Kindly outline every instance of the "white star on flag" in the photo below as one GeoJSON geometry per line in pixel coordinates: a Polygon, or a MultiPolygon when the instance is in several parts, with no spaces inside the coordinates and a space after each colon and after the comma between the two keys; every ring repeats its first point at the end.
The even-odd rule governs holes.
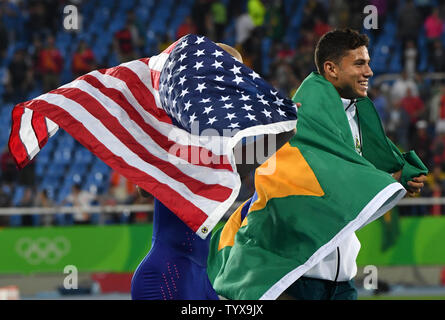
{"type": "Polygon", "coordinates": [[[195,43],[195,44],[199,44],[205,41],[204,38],[204,36],[200,37],[197,37],[197,39],[195,43]]]}
{"type": "Polygon", "coordinates": [[[180,83],[180,85],[184,85],[184,84],[186,80],[186,76],[182,76],[184,77],[180,77],[179,85],[180,83]]]}
{"type": "Polygon", "coordinates": [[[246,116],[248,119],[249,117],[249,120],[255,121],[256,120],[255,115],[251,115],[249,112],[246,116]]]}
{"type": "Polygon", "coordinates": [[[197,118],[195,113],[193,113],[190,117],[189,123],[193,123],[196,119],[197,118]]]}
{"type": "Polygon", "coordinates": [[[202,50],[198,50],[193,54],[198,57],[205,54],[204,51],[205,51],[203,48],[202,50]]]}
{"type": "Polygon", "coordinates": [[[242,78],[243,77],[236,76],[234,80],[231,81],[236,82],[237,85],[239,85],[239,83],[244,82],[242,78]]]}
{"type": "Polygon", "coordinates": [[[262,111],[261,111],[266,117],[271,118],[271,112],[270,112],[265,109],[262,111]]]}
{"type": "Polygon", "coordinates": [[[208,106],[210,107],[205,107],[204,113],[207,114],[208,114],[212,111],[214,110],[212,106],[208,106]]]}
{"type": "Polygon", "coordinates": [[[228,104],[226,102],[222,108],[226,109],[230,109],[234,108],[232,103],[228,104]]]}
{"type": "Polygon", "coordinates": [[[247,111],[254,111],[252,109],[252,105],[243,104],[245,105],[241,108],[247,111]]]}
{"type": "Polygon", "coordinates": [[[285,116],[285,111],[281,110],[283,109],[278,108],[277,111],[280,115],[281,116],[285,116]]]}
{"type": "Polygon", "coordinates": [[[216,59],[215,62],[210,66],[214,66],[217,70],[219,68],[223,68],[223,64],[222,62],[218,62],[216,59]]]}
{"type": "Polygon", "coordinates": [[[240,75],[241,73],[240,71],[241,67],[237,67],[235,64],[232,69],[229,70],[232,71],[235,75],[239,73],[240,75]]]}
{"type": "Polygon", "coordinates": [[[230,100],[230,96],[221,96],[221,99],[218,101],[223,101],[224,102],[230,100]]]}
{"type": "Polygon", "coordinates": [[[215,56],[215,58],[216,58],[223,55],[223,52],[221,51],[215,50],[215,52],[211,54],[215,56]]]}
{"type": "Polygon", "coordinates": [[[194,68],[198,71],[199,69],[203,67],[203,63],[201,60],[200,62],[196,62],[195,66],[192,67],[194,68]]]}
{"type": "Polygon", "coordinates": [[[184,104],[185,108],[183,109],[186,111],[188,111],[192,104],[191,105],[190,100],[184,104]]]}
{"type": "Polygon", "coordinates": [[[284,99],[280,99],[277,97],[276,96],[276,101],[272,102],[275,104],[279,106],[280,106],[284,105],[283,100],[284,102],[284,99]]]}
{"type": "Polygon", "coordinates": [[[224,76],[216,76],[215,78],[215,82],[216,81],[224,82],[224,78],[223,80],[224,76]]]}
{"type": "Polygon", "coordinates": [[[253,79],[254,81],[256,78],[260,78],[259,74],[253,71],[251,71],[253,72],[249,74],[253,79]]]}
{"type": "Polygon", "coordinates": [[[217,121],[216,116],[214,117],[208,119],[210,120],[208,120],[207,124],[212,124],[217,121]]]}
{"type": "Polygon", "coordinates": [[[231,120],[236,117],[235,113],[228,113],[226,117],[224,117],[228,119],[231,120]]]}
{"type": "Polygon", "coordinates": [[[242,94],[242,97],[239,99],[242,101],[246,101],[251,100],[249,95],[246,95],[242,94]]]}
{"type": "Polygon", "coordinates": [[[202,92],[202,91],[206,89],[205,83],[200,83],[202,84],[198,84],[198,87],[194,90],[199,91],[200,91],[201,94],[202,92]]]}

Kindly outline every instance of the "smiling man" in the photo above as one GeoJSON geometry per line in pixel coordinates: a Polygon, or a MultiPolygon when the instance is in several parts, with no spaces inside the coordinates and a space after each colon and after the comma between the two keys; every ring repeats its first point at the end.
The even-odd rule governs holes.
{"type": "MultiPolygon", "coordinates": [[[[350,29],[334,30],[325,34],[318,42],[315,52],[315,62],[318,72],[311,75],[307,78],[321,76],[335,88],[343,105],[352,135],[356,152],[361,156],[367,157],[363,153],[363,140],[359,117],[361,109],[357,107],[358,101],[367,99],[368,81],[373,75],[370,65],[370,57],[368,51],[369,40],[367,36],[350,29]]],[[[356,260],[361,245],[354,231],[338,245],[336,249],[309,270],[286,291],[285,295],[298,299],[357,299],[357,294],[353,280],[357,272],[356,260]]],[[[425,175],[413,178],[404,185],[410,195],[416,194],[423,186],[425,175]]],[[[390,172],[396,180],[400,180],[402,170],[395,172],[390,172]]],[[[331,106],[328,100],[325,105],[331,106]]]]}
{"type": "Polygon", "coordinates": [[[276,171],[266,177],[255,173],[255,194],[234,212],[223,228],[213,234],[208,264],[209,278],[213,287],[219,295],[229,299],[249,299],[350,300],[358,298],[353,280],[357,272],[356,260],[361,245],[355,233],[359,229],[376,220],[396,205],[407,192],[414,194],[420,190],[428,170],[413,151],[402,154],[386,136],[372,101],[367,97],[368,81],[373,74],[369,64],[368,37],[350,29],[328,31],[319,41],[315,51],[315,63],[319,72],[313,72],[304,80],[292,100],[299,104],[296,135],[276,153],[276,171]]]}

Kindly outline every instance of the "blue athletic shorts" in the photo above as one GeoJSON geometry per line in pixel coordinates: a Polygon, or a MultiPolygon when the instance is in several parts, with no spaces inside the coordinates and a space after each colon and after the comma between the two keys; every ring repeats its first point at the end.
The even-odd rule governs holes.
{"type": "Polygon", "coordinates": [[[131,295],[133,300],[218,300],[218,296],[214,290],[207,276],[207,261],[209,250],[210,235],[204,240],[195,235],[181,220],[159,201],[155,199],[153,225],[152,247],[147,255],[139,265],[133,276],[131,286],[131,295]]]}

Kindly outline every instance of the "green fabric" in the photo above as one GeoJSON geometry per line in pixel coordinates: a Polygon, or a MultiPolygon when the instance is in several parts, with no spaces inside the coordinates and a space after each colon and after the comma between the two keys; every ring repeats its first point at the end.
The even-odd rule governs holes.
{"type": "MultiPolygon", "coordinates": [[[[312,170],[324,194],[317,196],[299,193],[304,186],[300,181],[298,172],[289,172],[275,179],[288,188],[295,186],[295,193],[284,197],[278,197],[268,193],[265,207],[253,211],[249,209],[246,225],[240,228],[235,236],[233,246],[226,246],[218,250],[221,230],[214,233],[211,241],[208,265],[209,278],[218,294],[231,299],[254,299],[274,297],[330,252],[346,236],[374,220],[384,213],[377,210],[385,203],[389,203],[387,210],[396,204],[395,200],[401,197],[402,189],[390,174],[403,168],[406,161],[402,155],[394,150],[385,135],[379,119],[370,99],[361,99],[357,104],[363,140],[363,157],[356,152],[348,120],[339,95],[332,84],[315,72],[305,79],[292,100],[303,103],[298,112],[297,133],[285,148],[298,148],[305,160],[312,170]]],[[[267,191],[267,186],[259,186],[255,194],[267,191]]],[[[280,166],[280,149],[277,153],[277,167],[280,166]]],[[[287,169],[292,163],[292,159],[286,159],[287,169]]]]}

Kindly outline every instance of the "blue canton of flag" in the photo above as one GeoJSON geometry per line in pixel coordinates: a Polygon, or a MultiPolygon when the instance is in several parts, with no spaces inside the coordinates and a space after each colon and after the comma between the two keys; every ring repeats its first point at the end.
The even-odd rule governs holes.
{"type": "Polygon", "coordinates": [[[159,92],[162,105],[164,109],[169,115],[175,125],[191,133],[192,123],[194,127],[198,124],[199,134],[204,130],[209,129],[215,130],[222,136],[233,136],[237,131],[252,127],[296,119],[297,108],[291,100],[283,96],[256,73],[204,36],[188,35],[180,40],[167,59],[161,74],[159,92]]]}

